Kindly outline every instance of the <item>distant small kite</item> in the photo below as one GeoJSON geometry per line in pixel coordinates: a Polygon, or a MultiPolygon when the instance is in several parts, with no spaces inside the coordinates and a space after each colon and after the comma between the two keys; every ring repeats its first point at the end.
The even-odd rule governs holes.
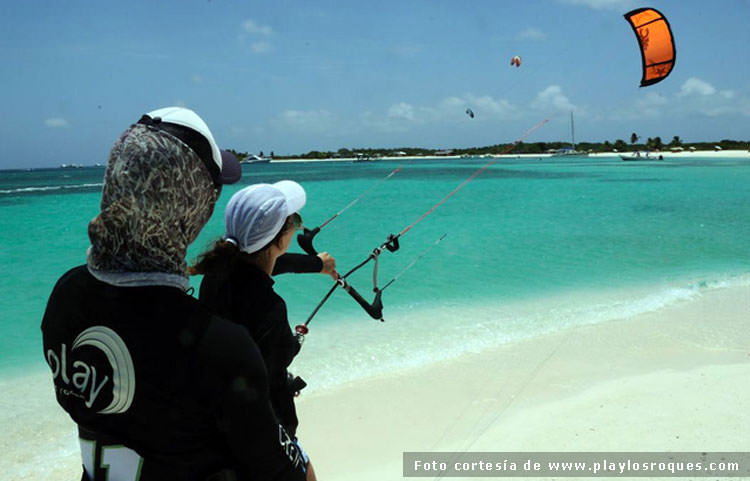
{"type": "Polygon", "coordinates": [[[475,116],[474,112],[469,108],[466,109],[466,114],[470,116],[470,118],[474,118],[475,116]]]}
{"type": "Polygon", "coordinates": [[[652,85],[665,79],[671,72],[674,66],[676,58],[676,51],[672,32],[669,24],[665,17],[658,11],[652,8],[642,8],[631,11],[624,15],[625,19],[630,23],[637,37],[640,46],[643,72],[640,87],[652,85]]]}
{"type": "Polygon", "coordinates": [[[519,56],[513,56],[511,59],[510,65],[513,66],[517,67],[517,68],[521,66],[521,57],[519,56]]]}

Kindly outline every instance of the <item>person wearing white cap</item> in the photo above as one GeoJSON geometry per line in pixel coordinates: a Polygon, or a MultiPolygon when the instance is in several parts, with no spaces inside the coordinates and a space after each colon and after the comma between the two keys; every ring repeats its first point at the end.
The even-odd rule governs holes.
{"type": "Polygon", "coordinates": [[[292,235],[281,235],[282,233],[292,233],[301,226],[301,219],[298,212],[306,204],[306,193],[298,183],[288,180],[283,180],[274,184],[258,184],[246,187],[234,194],[227,205],[225,213],[225,239],[236,244],[241,251],[250,255],[263,251],[263,269],[272,272],[272,267],[269,263],[287,251],[292,235]],[[277,237],[285,242],[270,243],[277,237]]]}
{"type": "Polygon", "coordinates": [[[87,226],[91,242],[86,264],[71,269],[59,279],[50,296],[42,322],[44,357],[51,371],[57,401],[77,424],[82,458],[82,481],[101,481],[109,479],[151,481],[245,481],[256,480],[301,481],[306,479],[306,456],[279,423],[271,407],[267,372],[258,347],[245,328],[219,317],[190,295],[185,258],[187,246],[194,241],[211,215],[223,184],[237,182],[241,173],[236,159],[220,151],[202,118],[189,109],[173,107],[150,112],[122,133],[109,153],[99,213],[87,226]]]}
{"type": "MultiPolygon", "coordinates": [[[[201,255],[192,272],[203,275],[199,298],[211,310],[246,327],[259,346],[268,370],[272,405],[281,423],[289,434],[294,436],[299,424],[293,398],[305,385],[304,381],[290,374],[287,369],[301,347],[289,324],[285,301],[274,291],[272,278],[276,261],[287,251],[296,231],[303,227],[299,211],[306,203],[306,192],[297,182],[283,180],[273,184],[258,184],[245,187],[232,196],[225,210],[225,235],[211,250],[201,255]]],[[[308,463],[308,479],[315,479],[312,467],[308,463]]]]}

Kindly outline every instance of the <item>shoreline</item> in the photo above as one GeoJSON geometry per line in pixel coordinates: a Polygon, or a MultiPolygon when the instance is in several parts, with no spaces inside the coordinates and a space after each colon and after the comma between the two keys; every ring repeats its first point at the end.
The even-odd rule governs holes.
{"type": "MultiPolygon", "coordinates": [[[[359,160],[353,157],[343,158],[310,159],[302,158],[272,159],[267,162],[239,162],[243,165],[255,165],[293,163],[327,163],[331,162],[352,163],[361,163],[366,164],[380,161],[417,160],[445,160],[476,159],[484,158],[489,159],[540,159],[557,158],[561,159],[570,158],[618,159],[620,155],[635,153],[627,150],[627,152],[601,152],[591,153],[584,156],[563,156],[555,157],[555,154],[545,153],[523,154],[488,154],[473,156],[451,155],[416,156],[386,156],[368,160],[359,160]]],[[[724,159],[750,159],[750,150],[705,150],[703,151],[692,151],[674,152],[668,151],[652,152],[652,156],[662,155],[664,160],[680,159],[689,160],[708,158],[717,160],[724,159]]],[[[38,170],[72,170],[91,168],[99,168],[103,169],[107,166],[100,164],[78,164],[74,165],[20,168],[0,169],[0,172],[24,172],[38,170]]],[[[658,159],[648,159],[656,161],[658,159]]]]}
{"type": "MultiPolygon", "coordinates": [[[[490,154],[478,156],[445,155],[435,156],[387,156],[365,161],[359,161],[355,158],[338,158],[316,159],[293,158],[289,159],[274,159],[267,163],[304,163],[327,162],[371,163],[383,160],[391,161],[398,160],[455,159],[467,158],[472,159],[483,158],[510,159],[559,158],[565,160],[565,156],[557,157],[548,153],[538,153],[536,154],[490,154]]],[[[693,151],[673,152],[669,151],[651,152],[653,156],[662,155],[664,159],[680,159],[689,160],[701,158],[724,159],[735,159],[739,158],[750,159],[750,150],[724,150],[720,151],[710,150],[703,151],[693,151]]],[[[635,152],[606,152],[590,153],[583,157],[572,155],[566,158],[583,158],[587,157],[600,159],[605,158],[619,159],[619,155],[631,154],[635,152]]],[[[241,165],[254,165],[253,161],[241,165]]]]}
{"type": "MultiPolygon", "coordinates": [[[[300,423],[299,436],[321,480],[401,480],[402,451],[700,451],[750,451],[743,427],[750,424],[750,387],[744,381],[750,374],[750,332],[745,328],[750,309],[750,286],[746,284],[712,288],[661,307],[617,320],[578,326],[504,344],[421,366],[348,382],[337,387],[304,393],[297,400],[300,423]]],[[[5,431],[0,446],[10,479],[17,481],[69,479],[80,477],[80,461],[74,425],[56,404],[47,369],[40,360],[40,369],[29,369],[22,377],[0,378],[0,423],[5,431]]]]}
{"type": "Polygon", "coordinates": [[[750,286],[715,289],[692,299],[619,321],[582,326],[480,352],[406,372],[348,384],[332,391],[300,396],[298,403],[300,422],[299,436],[321,479],[332,480],[356,479],[365,481],[401,479],[403,451],[481,451],[504,452],[573,451],[749,451],[750,443],[744,428],[750,424],[750,387],[744,382],[750,374],[750,334],[744,326],[750,312],[750,286]]]}
{"type": "Polygon", "coordinates": [[[343,316],[334,323],[317,325],[310,335],[307,343],[290,367],[291,371],[308,381],[307,394],[336,389],[354,382],[364,382],[385,375],[393,375],[462,358],[466,355],[514,345],[584,326],[603,325],[655,312],[698,299],[711,291],[743,286],[750,287],[750,275],[738,273],[691,276],[672,280],[630,284],[613,287],[586,288],[582,287],[553,291],[515,299],[476,297],[469,304],[453,303],[433,307],[390,310],[385,323],[354,322],[343,316]]]}

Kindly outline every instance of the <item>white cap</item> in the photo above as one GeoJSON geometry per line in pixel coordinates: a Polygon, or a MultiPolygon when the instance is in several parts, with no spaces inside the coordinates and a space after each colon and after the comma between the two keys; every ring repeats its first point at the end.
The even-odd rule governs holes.
{"type": "Polygon", "coordinates": [[[241,168],[236,158],[229,152],[220,150],[207,125],[194,111],[183,107],[166,107],[149,112],[145,114],[153,119],[160,118],[162,122],[174,124],[189,128],[201,134],[208,142],[211,148],[212,159],[218,167],[221,173],[219,181],[223,184],[230,184],[236,182],[241,177],[241,168]]]}
{"type": "Polygon", "coordinates": [[[247,253],[257,252],[273,240],[281,230],[288,216],[298,212],[306,203],[306,194],[302,186],[293,181],[283,180],[274,184],[256,184],[244,188],[233,195],[227,205],[225,213],[225,238],[235,240],[240,250],[247,253]]]}

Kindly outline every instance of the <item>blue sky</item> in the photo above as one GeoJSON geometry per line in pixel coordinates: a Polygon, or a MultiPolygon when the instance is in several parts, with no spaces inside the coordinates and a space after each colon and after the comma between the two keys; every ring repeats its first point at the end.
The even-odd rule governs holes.
{"type": "Polygon", "coordinates": [[[380,0],[375,2],[182,0],[112,2],[33,0],[3,3],[0,24],[2,91],[0,130],[0,168],[56,166],[63,163],[103,163],[116,136],[145,111],[177,104],[194,109],[205,119],[220,145],[245,151],[284,154],[363,147],[468,147],[510,142],[545,117],[552,120],[527,141],[569,140],[569,111],[575,111],[577,141],[627,140],[632,132],[669,141],[677,134],[684,141],[750,139],[750,55],[750,3],[743,0],[638,2],[627,0],[506,0],[502,1],[380,0]],[[669,20],[676,38],[677,65],[668,79],[652,87],[638,88],[642,69],[635,36],[621,15],[643,5],[659,9],[669,20]],[[523,58],[520,70],[509,65],[513,54],[523,58]],[[468,106],[477,114],[473,120],[463,113],[468,106]]]}

